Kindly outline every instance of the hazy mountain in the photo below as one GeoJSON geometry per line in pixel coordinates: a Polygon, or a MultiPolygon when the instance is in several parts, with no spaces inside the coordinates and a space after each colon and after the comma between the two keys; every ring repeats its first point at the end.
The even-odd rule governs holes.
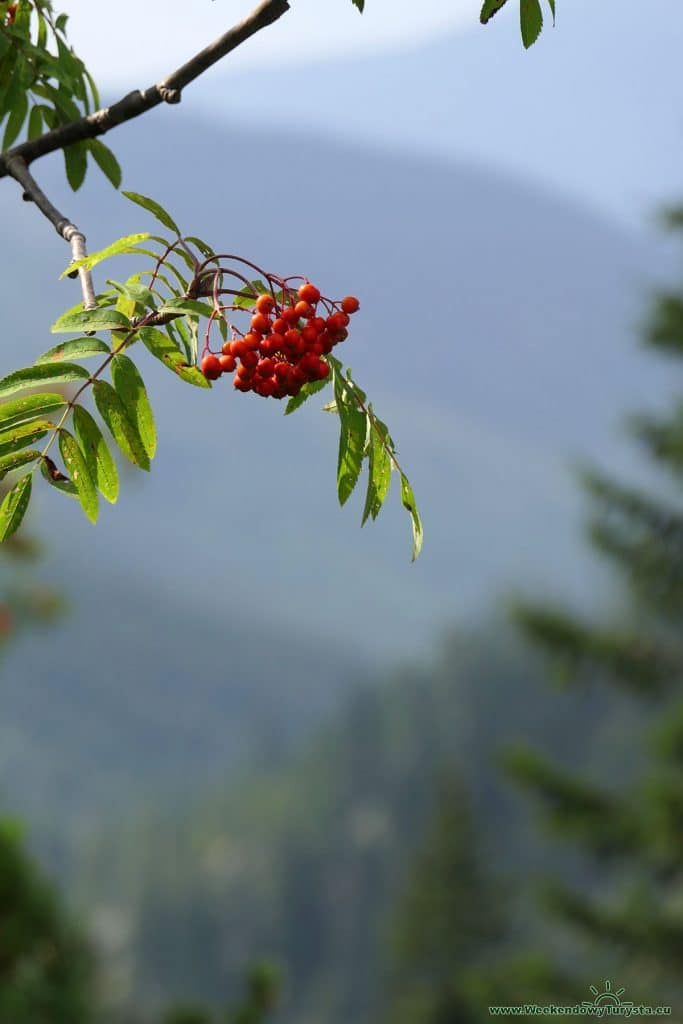
{"type": "Polygon", "coordinates": [[[630,224],[649,224],[657,204],[670,201],[680,188],[680,168],[683,143],[683,89],[677,69],[683,38],[683,8],[666,0],[572,0],[558,6],[557,28],[551,30],[548,17],[542,39],[527,53],[520,43],[518,13],[511,4],[485,28],[478,24],[478,3],[471,4],[471,28],[401,52],[293,65],[265,67],[249,73],[232,71],[229,59],[187,93],[186,102],[202,109],[219,104],[228,116],[274,129],[283,126],[281,107],[271,101],[275,94],[288,106],[294,125],[329,137],[395,147],[401,151],[470,159],[503,169],[588,202],[630,224]]]}

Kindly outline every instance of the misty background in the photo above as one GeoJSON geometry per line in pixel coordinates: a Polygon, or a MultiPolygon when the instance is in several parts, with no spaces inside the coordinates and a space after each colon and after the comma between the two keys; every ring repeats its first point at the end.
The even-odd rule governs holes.
{"type": "MultiPolygon", "coordinates": [[[[494,768],[500,744],[523,736],[573,762],[619,765],[634,714],[580,692],[560,707],[541,667],[504,622],[511,597],[560,598],[589,613],[621,598],[584,543],[584,503],[572,470],[585,460],[647,482],[651,474],[619,433],[625,415],[671,398],[673,377],[638,345],[648,298],[676,269],[675,256],[657,231],[657,210],[679,198],[683,121],[678,57],[683,41],[683,11],[662,2],[575,0],[527,54],[520,45],[516,13],[506,9],[484,30],[464,3],[446,24],[442,4],[428,5],[419,34],[405,3],[385,41],[376,18],[366,50],[356,48],[364,23],[352,9],[309,36],[278,24],[243,49],[186,91],[181,106],[155,110],[107,138],[124,168],[124,187],[159,199],[186,231],[284,275],[306,274],[329,295],[357,294],[362,302],[344,356],[391,430],[418,497],[426,532],[423,555],[411,566],[408,522],[395,488],[378,522],[361,530],[359,499],[339,510],[335,492],[335,424],[315,398],[286,421],[280,403],[252,401],[221,382],[209,393],[184,387],[151,360],[141,360],[161,439],[152,473],[127,473],[119,502],[91,528],[75,505],[40,489],[32,526],[46,547],[40,576],[65,594],[68,613],[54,625],[22,635],[4,655],[0,701],[1,790],[5,809],[25,819],[33,851],[82,915],[109,961],[105,989],[112,1006],[150,1006],[184,994],[221,1004],[251,957],[275,952],[295,979],[286,1009],[290,1021],[365,1019],[378,998],[371,939],[429,816],[435,778],[449,765],[461,770],[486,846],[508,829],[511,863],[528,872],[548,856],[494,768]],[[330,891],[358,917],[320,924],[330,891]],[[339,864],[341,850],[370,869],[362,878],[339,864]]],[[[31,362],[52,344],[48,325],[77,299],[74,282],[56,280],[68,259],[63,243],[7,181],[0,196],[5,262],[0,284],[3,311],[2,375],[31,362]]],[[[58,154],[35,166],[38,182],[85,232],[92,252],[126,233],[155,228],[91,169],[81,192],[69,194],[58,154]]],[[[107,99],[159,77],[174,65],[171,46],[121,60],[115,34],[107,44],[83,3],[72,3],[72,39],[79,55],[108,55],[112,69],[91,65],[107,99]]],[[[188,14],[147,4],[180,41],[188,14]]],[[[127,256],[105,272],[118,280],[140,268],[127,256]]],[[[291,12],[326,25],[319,4],[291,12]]]]}

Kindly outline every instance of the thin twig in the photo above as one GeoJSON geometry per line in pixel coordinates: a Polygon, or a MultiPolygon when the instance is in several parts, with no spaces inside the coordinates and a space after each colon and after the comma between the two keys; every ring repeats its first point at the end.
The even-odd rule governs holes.
{"type": "MultiPolygon", "coordinates": [[[[25,161],[22,157],[15,155],[6,157],[7,173],[22,186],[24,200],[33,201],[55,228],[59,235],[67,241],[71,247],[73,262],[86,256],[86,239],[80,230],[52,204],[31,174],[25,161]]],[[[90,271],[82,267],[78,271],[85,309],[95,309],[97,304],[90,271]]]]}
{"type": "Polygon", "coordinates": [[[116,103],[68,124],[52,130],[32,140],[19,144],[0,156],[0,177],[10,174],[8,162],[17,157],[22,159],[27,166],[37,159],[71,144],[100,136],[117,126],[146,112],[163,102],[176,103],[180,101],[182,89],[257,32],[278,20],[289,8],[288,0],[263,0],[243,21],[234,26],[184,64],[161,81],[145,90],[132,91],[116,103]]]}

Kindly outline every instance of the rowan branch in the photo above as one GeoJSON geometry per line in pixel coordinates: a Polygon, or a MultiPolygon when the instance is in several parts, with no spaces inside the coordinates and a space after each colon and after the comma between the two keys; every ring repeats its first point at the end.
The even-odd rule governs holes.
{"type": "MultiPolygon", "coordinates": [[[[23,198],[28,201],[33,201],[55,228],[59,235],[67,241],[71,247],[73,262],[86,256],[85,237],[75,225],[52,204],[31,174],[24,159],[17,155],[8,155],[6,159],[7,174],[14,178],[23,188],[23,198]]],[[[95,309],[97,304],[90,271],[82,267],[77,272],[81,286],[84,309],[95,309]]]]}
{"type": "MultiPolygon", "coordinates": [[[[25,200],[33,201],[71,247],[73,262],[86,256],[85,235],[52,204],[30,173],[29,166],[34,160],[72,144],[102,135],[113,128],[146,112],[163,102],[179,103],[184,88],[229,53],[257,32],[278,20],[289,8],[288,0],[264,0],[243,21],[234,26],[161,81],[143,91],[133,91],[114,104],[20,144],[0,155],[0,177],[11,176],[23,187],[25,200]]],[[[85,309],[95,308],[97,304],[90,271],[80,267],[78,271],[85,309]]]]}
{"type": "Polygon", "coordinates": [[[95,138],[165,102],[180,103],[182,90],[209,68],[260,30],[272,24],[290,9],[288,0],[263,0],[243,21],[234,26],[161,81],[147,89],[132,91],[110,107],[103,108],[89,115],[45,133],[35,139],[19,144],[0,156],[0,178],[11,173],[7,162],[19,157],[27,167],[35,160],[77,142],[95,138]]]}

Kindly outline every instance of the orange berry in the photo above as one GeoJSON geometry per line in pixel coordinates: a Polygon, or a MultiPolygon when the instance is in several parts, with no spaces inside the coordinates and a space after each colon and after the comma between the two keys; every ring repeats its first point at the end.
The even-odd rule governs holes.
{"type": "Polygon", "coordinates": [[[345,314],[352,314],[358,311],[360,303],[357,297],[349,295],[343,298],[341,302],[341,308],[345,314]]]}
{"type": "Polygon", "coordinates": [[[267,294],[261,294],[258,298],[255,304],[256,312],[267,315],[272,312],[275,306],[275,302],[271,295],[267,294]]]}
{"type": "Polygon", "coordinates": [[[309,282],[305,282],[298,290],[298,295],[299,299],[312,304],[317,303],[321,297],[319,289],[314,285],[309,282]]]}
{"type": "Polygon", "coordinates": [[[222,367],[217,357],[212,354],[208,354],[202,358],[200,365],[201,371],[208,380],[215,380],[219,378],[222,372],[222,367]]]}

